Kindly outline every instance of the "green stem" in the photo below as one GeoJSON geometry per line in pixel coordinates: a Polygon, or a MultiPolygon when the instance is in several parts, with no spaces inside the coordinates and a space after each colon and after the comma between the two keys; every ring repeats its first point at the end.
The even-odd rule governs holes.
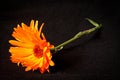
{"type": "Polygon", "coordinates": [[[102,27],[101,24],[99,24],[88,18],[85,19],[87,20],[94,26],[96,27],[86,30],[82,31],[76,34],[75,36],[68,40],[57,46],[51,49],[51,51],[57,52],[58,51],[59,51],[65,46],[70,43],[83,36],[84,35],[85,35],[89,34],[102,27]]]}

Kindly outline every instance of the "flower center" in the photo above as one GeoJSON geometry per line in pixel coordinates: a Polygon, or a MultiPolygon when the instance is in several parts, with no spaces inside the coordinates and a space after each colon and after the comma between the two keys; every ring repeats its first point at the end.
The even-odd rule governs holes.
{"type": "Polygon", "coordinates": [[[43,50],[41,49],[40,48],[37,44],[34,48],[34,56],[38,58],[42,57],[43,53],[43,50]]]}

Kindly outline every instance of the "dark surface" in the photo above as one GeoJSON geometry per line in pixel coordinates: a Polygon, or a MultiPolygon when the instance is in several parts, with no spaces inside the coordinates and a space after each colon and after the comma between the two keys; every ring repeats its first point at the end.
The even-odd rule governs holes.
{"type": "Polygon", "coordinates": [[[118,2],[114,1],[105,2],[105,0],[94,0],[88,1],[90,0],[72,1],[67,0],[69,1],[60,0],[62,1],[50,0],[46,1],[34,0],[28,1],[26,0],[22,1],[20,0],[14,1],[8,0],[10,1],[2,1],[0,4],[0,80],[119,80],[120,72],[119,67],[120,61],[119,56],[120,58],[120,53],[118,52],[120,47],[119,44],[119,31],[120,27],[118,23],[119,15],[120,14],[119,10],[119,6],[118,2]],[[95,32],[89,35],[85,36],[80,39],[79,39],[67,46],[61,51],[57,54],[53,56],[53,61],[54,61],[56,65],[54,67],[50,67],[51,73],[40,74],[38,71],[33,71],[25,72],[23,67],[19,67],[15,64],[12,63],[9,58],[10,58],[10,53],[8,52],[10,45],[7,40],[14,39],[10,36],[13,30],[13,26],[14,27],[22,22],[23,22],[29,25],[30,19],[39,20],[39,27],[43,21],[44,23],[45,21],[45,27],[44,25],[43,31],[45,34],[47,38],[52,44],[57,45],[65,41],[74,36],[77,32],[88,29],[94,27],[86,21],[85,18],[90,18],[102,24],[104,26],[103,27],[100,32],[95,31],[95,32]]]}

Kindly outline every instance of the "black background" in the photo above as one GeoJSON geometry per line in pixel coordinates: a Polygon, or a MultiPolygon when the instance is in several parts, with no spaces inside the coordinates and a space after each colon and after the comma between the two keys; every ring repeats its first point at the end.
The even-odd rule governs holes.
{"type": "Polygon", "coordinates": [[[119,17],[120,12],[119,8],[119,4],[117,1],[98,0],[72,0],[74,1],[66,0],[58,0],[60,1],[54,0],[23,0],[25,1],[20,0],[12,1],[13,0],[6,1],[6,0],[0,2],[0,80],[119,80],[120,72],[119,67],[120,61],[119,56],[120,58],[119,47],[119,31],[120,27],[118,22],[120,15],[119,17]],[[33,71],[26,72],[24,71],[25,67],[19,67],[15,64],[12,63],[9,58],[10,58],[10,53],[8,52],[10,45],[7,40],[13,39],[11,35],[14,27],[22,22],[26,23],[28,26],[31,20],[31,19],[38,20],[39,20],[39,27],[44,21],[45,25],[43,31],[48,41],[50,41],[52,44],[57,45],[69,39],[74,36],[74,35],[80,31],[88,29],[93,27],[89,22],[85,20],[85,18],[89,18],[94,20],[103,25],[103,27],[100,31],[96,31],[92,33],[89,35],[83,37],[68,45],[62,50],[53,56],[53,61],[54,61],[56,65],[54,67],[50,67],[50,69],[51,73],[40,74],[38,71],[31,72],[33,71]]]}

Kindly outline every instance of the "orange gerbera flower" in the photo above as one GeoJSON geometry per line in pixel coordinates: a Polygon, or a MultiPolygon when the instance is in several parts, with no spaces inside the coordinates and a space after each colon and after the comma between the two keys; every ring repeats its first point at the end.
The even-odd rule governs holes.
{"type": "Polygon", "coordinates": [[[20,62],[22,66],[26,67],[25,71],[34,70],[32,71],[39,69],[41,73],[43,73],[47,70],[49,73],[49,65],[52,66],[54,66],[54,62],[51,60],[52,56],[50,50],[50,49],[54,47],[53,45],[52,45],[48,42],[47,42],[45,37],[43,33],[41,33],[41,31],[43,27],[44,23],[41,26],[39,30],[38,29],[38,21],[35,22],[35,24],[34,24],[34,20],[31,20],[30,26],[25,25],[27,24],[21,23],[21,27],[19,24],[16,29],[15,27],[14,30],[12,34],[12,36],[17,40],[9,40],[9,43],[13,45],[14,46],[10,47],[9,51],[11,54],[11,60],[13,63],[17,63],[19,67],[20,62]]]}

